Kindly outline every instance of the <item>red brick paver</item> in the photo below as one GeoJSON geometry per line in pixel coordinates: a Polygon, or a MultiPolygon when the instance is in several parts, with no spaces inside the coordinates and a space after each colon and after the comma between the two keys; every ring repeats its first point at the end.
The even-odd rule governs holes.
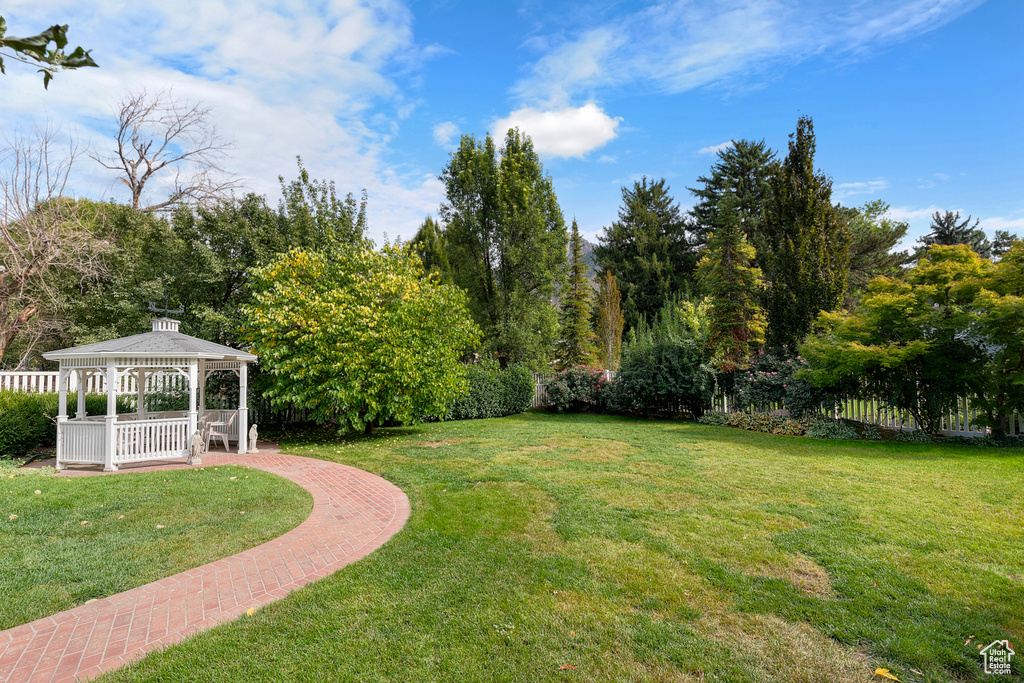
{"type": "MultiPolygon", "coordinates": [[[[240,465],[256,468],[287,478],[308,490],[315,499],[311,516],[299,526],[276,539],[246,551],[164,579],[48,617],[0,632],[0,681],[7,683],[34,683],[85,680],[144,656],[147,652],[179,642],[187,636],[241,616],[249,609],[269,603],[312,581],[322,578],[374,551],[405,525],[410,509],[408,499],[398,487],[377,476],[352,467],[314,459],[282,454],[262,443],[258,454],[205,453],[203,466],[240,465]]],[[[81,476],[95,471],[69,470],[59,476],[81,476]]],[[[164,465],[143,470],[181,468],[187,465],[164,465]]]]}

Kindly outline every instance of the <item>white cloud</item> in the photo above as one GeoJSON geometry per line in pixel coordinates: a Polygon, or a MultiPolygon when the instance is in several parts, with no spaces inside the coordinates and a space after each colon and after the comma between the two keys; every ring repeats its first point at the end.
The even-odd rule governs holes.
{"type": "Polygon", "coordinates": [[[733,141],[730,140],[719,144],[705,147],[698,150],[696,154],[702,155],[717,154],[717,153],[733,146],[733,141]]]}
{"type": "Polygon", "coordinates": [[[529,44],[545,48],[529,74],[512,89],[522,102],[549,107],[563,106],[578,96],[592,97],[598,89],[635,83],[674,93],[757,73],[778,64],[789,65],[823,53],[836,56],[860,54],[880,45],[894,42],[937,28],[979,5],[984,0],[878,0],[868,3],[825,3],[814,0],[670,0],[615,17],[613,22],[587,27],[576,34],[562,33],[535,39],[529,44]]]}
{"type": "Polygon", "coordinates": [[[883,179],[878,179],[871,181],[866,181],[842,183],[833,185],[832,197],[836,200],[841,200],[852,196],[861,195],[876,195],[890,186],[889,180],[883,179]]]}
{"type": "MultiPolygon", "coordinates": [[[[91,48],[100,68],[58,74],[45,92],[34,70],[11,65],[4,79],[4,106],[0,111],[0,129],[27,128],[45,117],[75,132],[101,154],[111,150],[116,124],[113,106],[128,90],[173,88],[175,96],[211,106],[218,130],[237,143],[227,167],[245,178],[246,189],[267,195],[272,204],[278,195],[278,175],[295,178],[295,156],[300,154],[312,177],[335,181],[340,193],[368,191],[371,235],[412,233],[427,212],[435,210],[444,193],[436,183],[418,173],[403,176],[386,170],[383,157],[400,121],[413,107],[389,73],[414,70],[432,51],[414,44],[411,12],[398,0],[331,0],[321,3],[234,0],[178,2],[96,0],[87,6],[67,0],[50,0],[46,3],[14,1],[8,12],[19,19],[15,35],[52,24],[52,15],[70,25],[70,44],[91,48]]],[[[74,190],[80,195],[123,198],[122,187],[92,161],[84,158],[79,168],[90,171],[74,190]]]]}
{"type": "Polygon", "coordinates": [[[610,117],[593,102],[577,108],[569,107],[552,110],[525,108],[511,112],[508,117],[496,121],[492,128],[496,137],[502,138],[508,129],[516,127],[530,136],[539,155],[548,157],[561,158],[582,157],[587,153],[604,145],[616,137],[616,130],[622,119],[610,117]]]}
{"type": "Polygon", "coordinates": [[[436,125],[433,129],[433,137],[435,142],[440,146],[448,149],[459,134],[460,130],[456,124],[450,121],[446,121],[436,125]]]}
{"type": "Polygon", "coordinates": [[[1011,232],[1020,231],[1024,231],[1024,215],[1012,217],[994,217],[981,220],[979,226],[987,232],[991,234],[998,230],[1006,230],[1011,232]]]}

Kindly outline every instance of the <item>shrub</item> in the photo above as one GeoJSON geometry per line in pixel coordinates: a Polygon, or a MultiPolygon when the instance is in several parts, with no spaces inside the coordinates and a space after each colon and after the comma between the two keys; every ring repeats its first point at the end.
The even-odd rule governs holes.
{"type": "Polygon", "coordinates": [[[787,436],[803,436],[815,421],[811,419],[794,419],[763,412],[741,412],[731,413],[711,412],[698,419],[702,423],[712,425],[737,427],[748,430],[787,436]]]}
{"type": "Polygon", "coordinates": [[[823,439],[858,439],[859,437],[856,431],[847,421],[840,419],[820,419],[812,424],[807,430],[807,435],[814,438],[823,439]]]}
{"type": "Polygon", "coordinates": [[[558,412],[578,412],[599,411],[604,409],[607,382],[601,370],[580,365],[565,370],[557,374],[547,387],[547,398],[550,407],[558,412]]]}
{"type": "Polygon", "coordinates": [[[449,409],[445,419],[454,420],[492,418],[524,412],[532,404],[534,393],[534,376],[526,366],[516,364],[502,370],[495,364],[467,365],[465,370],[470,390],[463,396],[455,400],[449,409]]]}
{"type": "Polygon", "coordinates": [[[819,414],[823,407],[827,411],[836,405],[837,395],[831,391],[814,387],[809,381],[796,377],[794,373],[807,368],[806,360],[784,349],[769,348],[767,352],[755,357],[749,369],[731,373],[726,382],[737,407],[744,410],[749,409],[765,411],[784,406],[794,418],[819,414]]]}
{"type": "MultiPolygon", "coordinates": [[[[56,420],[59,398],[57,393],[38,394],[16,391],[0,391],[0,458],[21,457],[36,447],[56,447],[56,420]]],[[[106,396],[101,394],[86,394],[86,410],[88,415],[106,415],[106,396]]],[[[133,412],[131,395],[119,395],[117,412],[133,412]]],[[[67,401],[69,415],[74,415],[77,404],[77,393],[69,391],[67,401]]]]}
{"type": "Polygon", "coordinates": [[[728,426],[730,414],[718,411],[712,411],[706,413],[698,419],[699,423],[715,426],[728,426]]]}
{"type": "Polygon", "coordinates": [[[918,429],[913,431],[903,431],[899,432],[895,435],[894,440],[903,442],[914,443],[921,443],[926,444],[935,443],[935,439],[922,430],[918,429]]]}
{"type": "Polygon", "coordinates": [[[652,342],[628,349],[614,383],[609,402],[614,410],[644,415],[673,415],[683,411],[698,419],[710,407],[715,387],[715,372],[707,357],[704,349],[694,340],[657,339],[652,342]]]}

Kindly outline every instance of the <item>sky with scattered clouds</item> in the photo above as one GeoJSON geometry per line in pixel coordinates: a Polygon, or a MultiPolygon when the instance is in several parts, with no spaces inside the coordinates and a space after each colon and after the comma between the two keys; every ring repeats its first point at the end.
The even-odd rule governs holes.
{"type": "MultiPolygon", "coordinates": [[[[823,0],[687,0],[647,2],[401,0],[182,0],[172,3],[143,0],[6,0],[2,10],[11,35],[33,34],[54,23],[70,24],[69,43],[90,49],[101,68],[59,74],[45,92],[34,70],[12,63],[0,80],[0,130],[8,132],[55,125],[101,156],[113,148],[117,102],[130,91],[171,89],[176,97],[209,106],[219,131],[235,144],[225,165],[251,190],[278,201],[278,177],[295,178],[297,155],[314,178],[333,180],[341,192],[368,192],[371,237],[411,238],[427,213],[436,213],[444,192],[437,177],[463,134],[501,138],[510,125],[529,133],[554,183],[563,211],[592,240],[616,218],[622,187],[644,176],[666,179],[683,208],[694,201],[687,190],[734,139],[762,140],[783,153],[800,114],[814,117],[818,166],[834,179],[833,198],[849,206],[880,198],[890,204],[892,216],[910,221],[912,238],[926,233],[932,212],[949,209],[979,217],[983,228],[1024,232],[1024,132],[1020,113],[1024,108],[1024,4],[1018,0],[880,0],[840,3],[823,0]]],[[[79,160],[73,188],[80,196],[125,198],[114,176],[86,156],[79,160]]]]}

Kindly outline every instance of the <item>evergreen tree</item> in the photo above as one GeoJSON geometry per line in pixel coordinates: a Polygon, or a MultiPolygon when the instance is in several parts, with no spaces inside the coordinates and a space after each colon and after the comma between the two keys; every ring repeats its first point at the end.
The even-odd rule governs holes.
{"type": "Polygon", "coordinates": [[[640,319],[652,317],[675,292],[687,290],[692,281],[696,260],[695,254],[687,239],[685,222],[678,205],[670,194],[666,180],[650,181],[645,177],[630,188],[622,187],[622,206],[619,210],[619,220],[606,228],[594,250],[594,256],[601,270],[615,273],[622,291],[625,321],[628,328],[636,327],[640,319]]]}
{"type": "Polygon", "coordinates": [[[560,352],[559,369],[564,369],[577,365],[589,365],[593,363],[595,352],[595,335],[591,328],[590,319],[592,303],[592,289],[587,277],[588,267],[583,255],[583,241],[574,218],[572,225],[569,244],[571,254],[570,258],[568,287],[561,303],[561,314],[562,340],[560,352]]]}
{"type": "Polygon", "coordinates": [[[920,257],[932,245],[939,245],[950,246],[960,244],[965,244],[981,257],[987,259],[992,257],[992,247],[983,230],[978,227],[980,220],[976,218],[972,226],[970,214],[965,220],[960,221],[960,212],[947,211],[943,212],[933,212],[929,233],[920,238],[921,245],[917,250],[916,256],[920,257]]]}
{"type": "Polygon", "coordinates": [[[700,176],[697,180],[703,187],[688,188],[698,200],[690,213],[693,220],[691,228],[697,245],[705,245],[709,233],[729,225],[729,221],[723,221],[720,215],[719,206],[726,193],[733,195],[732,203],[740,225],[750,243],[755,242],[761,228],[764,212],[771,193],[770,180],[775,154],[763,141],[740,140],[733,142],[732,146],[718,152],[718,160],[711,166],[710,176],[700,176]]]}
{"type": "Polygon", "coordinates": [[[831,181],[825,174],[814,170],[815,137],[811,117],[800,116],[795,134],[790,134],[789,153],[783,161],[774,165],[771,182],[772,192],[761,236],[755,245],[760,255],[760,265],[766,281],[764,304],[768,319],[767,339],[768,345],[794,348],[810,330],[819,312],[834,310],[842,302],[849,266],[850,235],[848,227],[838,217],[831,200],[831,181]]]}
{"type": "Polygon", "coordinates": [[[450,270],[451,270],[445,242],[445,236],[439,224],[434,220],[432,216],[428,215],[414,237],[409,243],[410,250],[419,256],[422,263],[425,274],[436,273],[442,281],[450,281],[451,277],[450,270]]]}
{"type": "Polygon", "coordinates": [[[996,230],[994,238],[991,243],[992,254],[993,260],[997,260],[1009,252],[1015,242],[1020,239],[1017,235],[1005,230],[996,230]]]}
{"type": "Polygon", "coordinates": [[[558,336],[558,314],[551,299],[566,277],[567,231],[550,176],[545,173],[529,137],[511,128],[499,153],[489,135],[482,142],[469,135],[463,135],[459,149],[453,153],[440,177],[446,188],[446,202],[441,206],[445,240],[453,281],[469,293],[471,313],[484,332],[486,349],[497,356],[501,363],[523,362],[536,371],[544,370],[558,336]]]}
{"type": "Polygon", "coordinates": [[[838,218],[845,222],[850,232],[850,261],[845,306],[851,307],[855,299],[864,293],[869,282],[879,276],[896,277],[901,274],[904,266],[915,260],[907,251],[892,251],[908,232],[909,224],[905,221],[899,221],[886,217],[890,206],[881,200],[873,200],[858,208],[846,207],[837,207],[838,218]]]}
{"type": "Polygon", "coordinates": [[[607,370],[618,370],[621,360],[622,339],[624,324],[621,308],[621,294],[618,288],[615,276],[609,271],[605,271],[599,279],[600,287],[597,300],[597,333],[599,345],[598,352],[598,359],[601,366],[607,370]]]}
{"type": "Polygon", "coordinates": [[[718,214],[721,220],[733,219],[709,235],[705,253],[698,265],[697,273],[705,293],[710,300],[710,332],[709,347],[712,356],[720,370],[727,373],[747,367],[748,359],[763,343],[765,326],[763,312],[758,302],[762,292],[761,270],[754,266],[756,251],[748,242],[738,222],[740,213],[735,209],[738,199],[729,193],[723,197],[718,214]]]}

